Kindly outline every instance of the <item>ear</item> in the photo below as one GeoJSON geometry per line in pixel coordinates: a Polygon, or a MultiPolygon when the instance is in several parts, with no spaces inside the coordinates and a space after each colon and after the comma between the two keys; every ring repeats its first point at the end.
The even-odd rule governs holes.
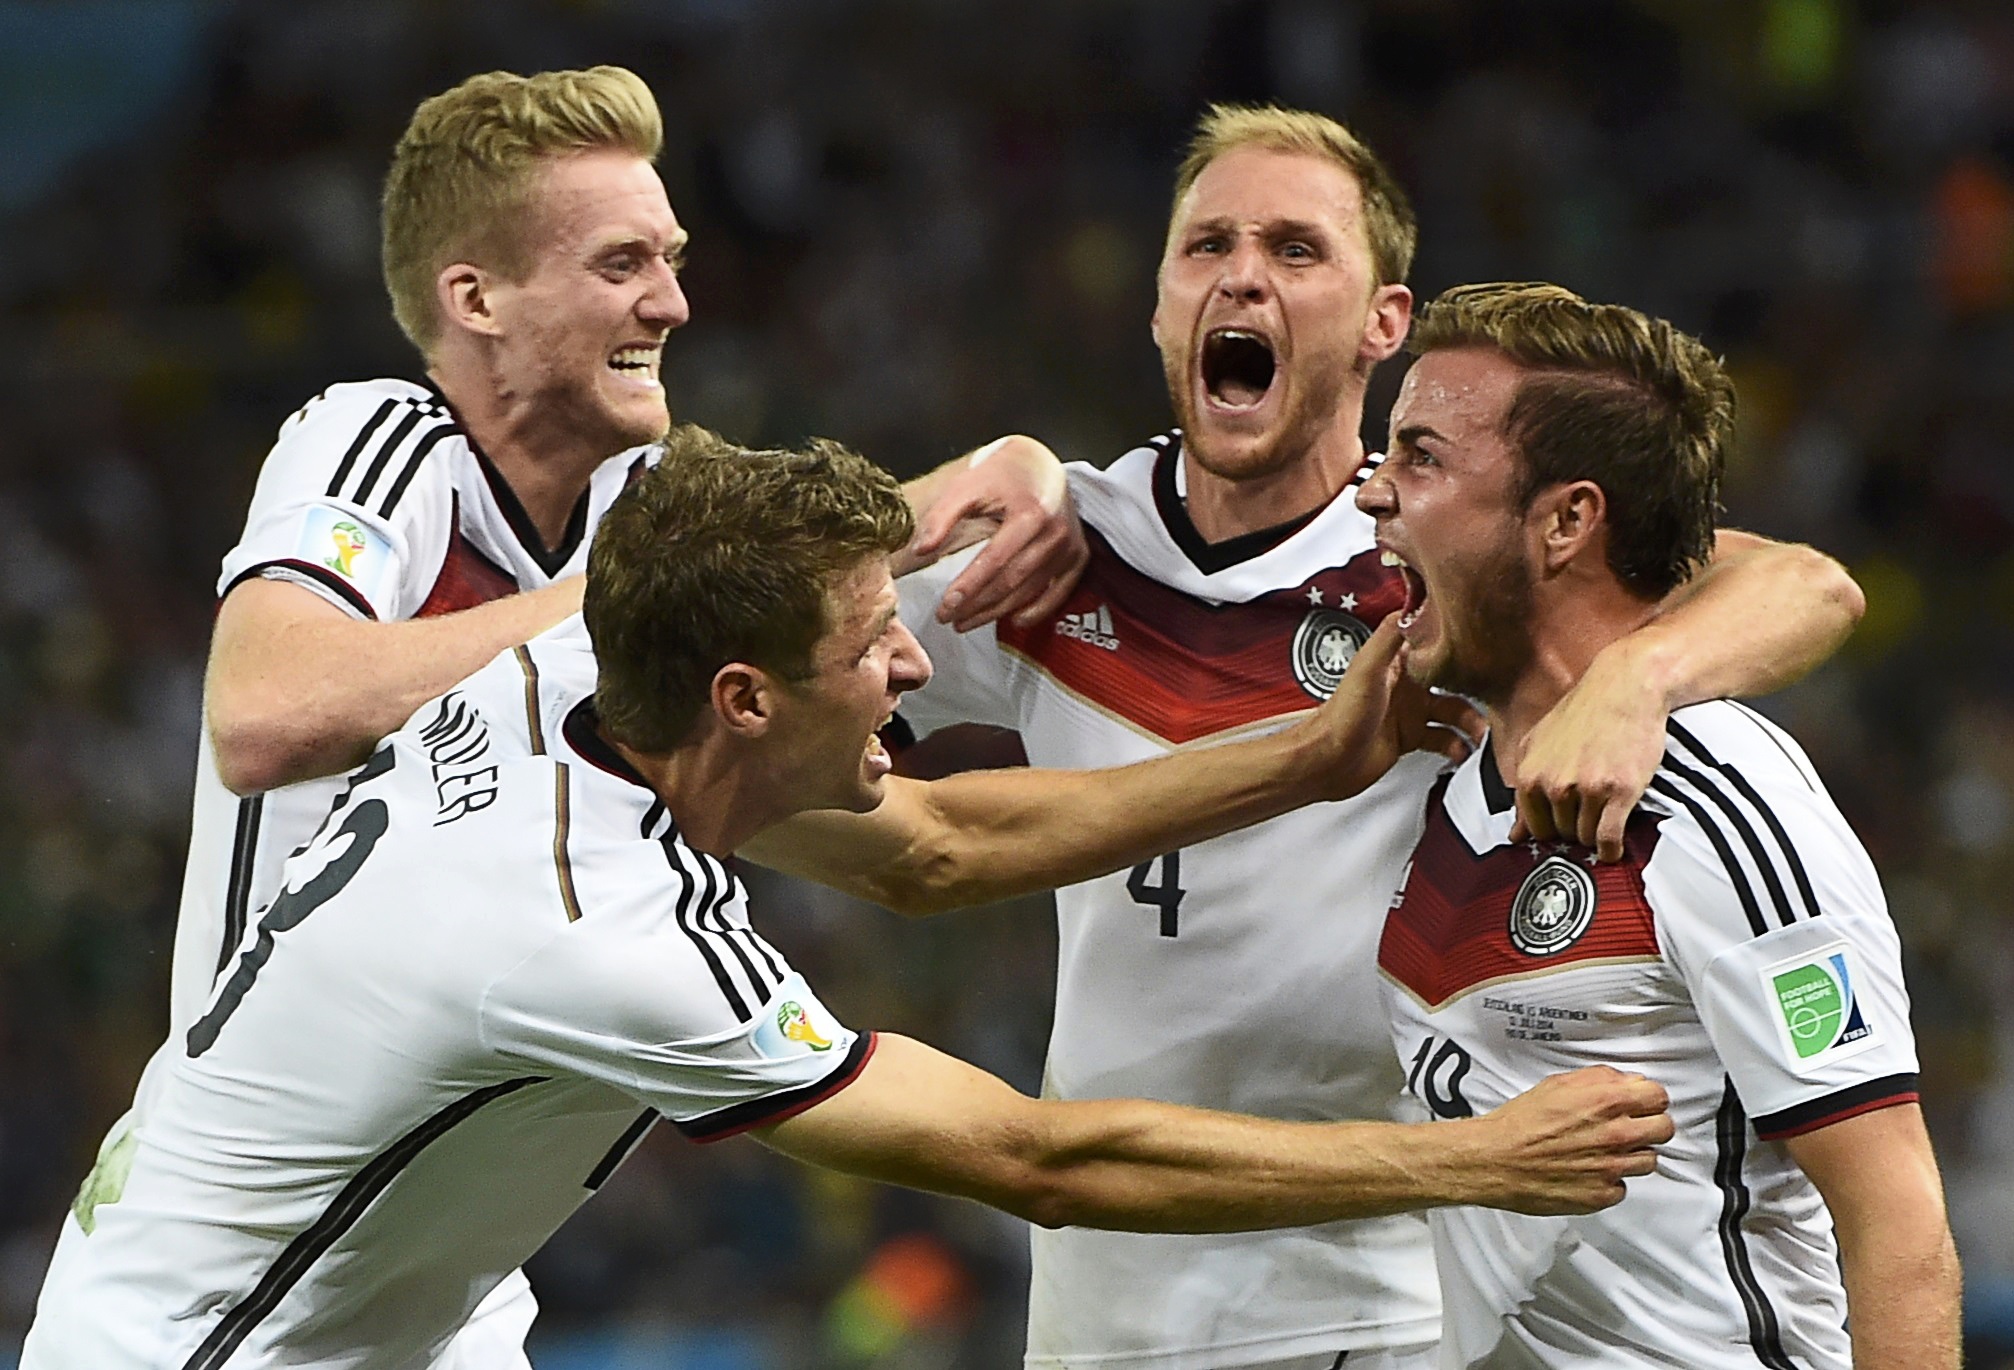
{"type": "Polygon", "coordinates": [[[483,336],[496,336],[501,330],[497,314],[499,279],[483,268],[470,263],[458,262],[444,267],[436,278],[437,305],[446,324],[483,336]]]}
{"type": "Polygon", "coordinates": [[[1576,561],[1591,556],[1604,560],[1607,530],[1605,493],[1595,481],[1581,480],[1564,484],[1535,497],[1534,507],[1543,571],[1549,575],[1561,572],[1576,561]]]}
{"type": "Polygon", "coordinates": [[[773,724],[777,700],[774,682],[759,668],[743,663],[729,663],[718,670],[711,683],[710,702],[715,715],[730,736],[752,739],[764,736],[773,724]]]}
{"type": "Polygon", "coordinates": [[[1358,356],[1359,365],[1366,371],[1396,354],[1404,344],[1412,318],[1413,294],[1407,286],[1396,284],[1379,287],[1372,297],[1358,356]]]}

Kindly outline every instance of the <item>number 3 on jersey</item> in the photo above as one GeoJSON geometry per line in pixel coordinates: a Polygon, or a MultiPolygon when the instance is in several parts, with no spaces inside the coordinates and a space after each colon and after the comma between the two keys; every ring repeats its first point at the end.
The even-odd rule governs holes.
{"type": "Polygon", "coordinates": [[[1179,935],[1178,912],[1186,891],[1180,885],[1180,849],[1134,866],[1127,880],[1127,892],[1136,903],[1160,910],[1159,936],[1172,938],[1179,935]],[[1149,883],[1157,864],[1160,869],[1160,883],[1149,883]]]}

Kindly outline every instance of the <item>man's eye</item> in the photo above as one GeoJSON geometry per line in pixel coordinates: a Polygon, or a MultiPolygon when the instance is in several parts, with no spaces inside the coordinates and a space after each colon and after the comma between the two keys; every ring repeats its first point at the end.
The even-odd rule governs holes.
{"type": "Polygon", "coordinates": [[[1290,242],[1281,246],[1280,255],[1290,260],[1301,261],[1307,261],[1314,260],[1317,255],[1311,245],[1301,242],[1290,242]]]}
{"type": "Polygon", "coordinates": [[[1221,253],[1225,246],[1224,240],[1220,237],[1213,236],[1197,240],[1190,249],[1193,254],[1204,255],[1215,255],[1221,253]]]}

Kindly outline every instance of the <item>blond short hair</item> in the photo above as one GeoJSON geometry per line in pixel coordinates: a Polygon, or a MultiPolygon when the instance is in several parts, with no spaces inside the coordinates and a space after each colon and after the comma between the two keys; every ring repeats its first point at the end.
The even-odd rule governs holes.
{"type": "Polygon", "coordinates": [[[476,75],[420,104],[395,149],[382,200],[382,266],[394,316],[409,339],[425,354],[438,340],[441,323],[435,305],[435,279],[443,268],[457,260],[478,260],[516,278],[529,269],[516,228],[544,162],[580,151],[615,149],[654,161],[662,145],[662,116],[646,83],[627,69],[608,65],[522,76],[502,71],[476,75]]]}
{"type": "Polygon", "coordinates": [[[1227,153],[1245,147],[1317,157],[1337,164],[1352,175],[1360,189],[1364,226],[1379,285],[1404,283],[1411,267],[1419,233],[1410,201],[1392,173],[1369,147],[1343,124],[1320,114],[1278,106],[1211,105],[1200,121],[1176,177],[1170,225],[1184,197],[1210,162],[1227,153]]]}
{"type": "Polygon", "coordinates": [[[1719,484],[1734,433],[1736,392],[1724,366],[1705,345],[1668,322],[1617,304],[1593,303],[1562,287],[1543,283],[1487,283],[1454,287],[1424,307],[1406,345],[1415,354],[1460,347],[1495,348],[1526,369],[1503,422],[1522,464],[1516,496],[1521,508],[1547,486],[1586,479],[1600,486],[1608,503],[1608,565],[1618,579],[1642,597],[1659,599],[1690,577],[1710,556],[1719,504],[1719,484]]]}

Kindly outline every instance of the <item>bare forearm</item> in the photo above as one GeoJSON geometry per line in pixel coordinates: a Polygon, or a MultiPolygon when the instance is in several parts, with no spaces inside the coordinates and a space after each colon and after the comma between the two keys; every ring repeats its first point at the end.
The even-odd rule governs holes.
{"type": "Polygon", "coordinates": [[[306,595],[297,587],[267,582],[247,583],[234,591],[219,619],[205,701],[223,780],[236,791],[252,793],[351,768],[426,700],[445,691],[508,647],[537,635],[580,607],[580,582],[572,580],[446,616],[390,623],[360,622],[339,613],[297,613],[286,600],[272,613],[273,595],[306,595]]]}
{"type": "Polygon", "coordinates": [[[1775,543],[1735,532],[1722,532],[1713,563],[1666,601],[1655,620],[1603,651],[1623,659],[1611,663],[1655,689],[1670,710],[1711,698],[1763,696],[1797,681],[1834,654],[1853,631],[1865,607],[1857,584],[1834,560],[1806,546],[1775,543]]]}
{"type": "Polygon", "coordinates": [[[870,815],[808,814],[771,830],[743,849],[757,862],[829,884],[914,917],[1077,883],[1268,818],[1323,797],[1328,776],[1319,745],[1307,729],[1295,728],[1271,736],[1102,771],[1008,769],[969,772],[925,784],[900,781],[881,811],[870,815]]]}
{"type": "Polygon", "coordinates": [[[1943,1222],[1913,1221],[1910,1212],[1897,1212],[1880,1222],[1863,1224],[1860,1230],[1839,1229],[1855,1370],[1956,1370],[1960,1363],[1961,1272],[1955,1248],[1943,1222]]]}

